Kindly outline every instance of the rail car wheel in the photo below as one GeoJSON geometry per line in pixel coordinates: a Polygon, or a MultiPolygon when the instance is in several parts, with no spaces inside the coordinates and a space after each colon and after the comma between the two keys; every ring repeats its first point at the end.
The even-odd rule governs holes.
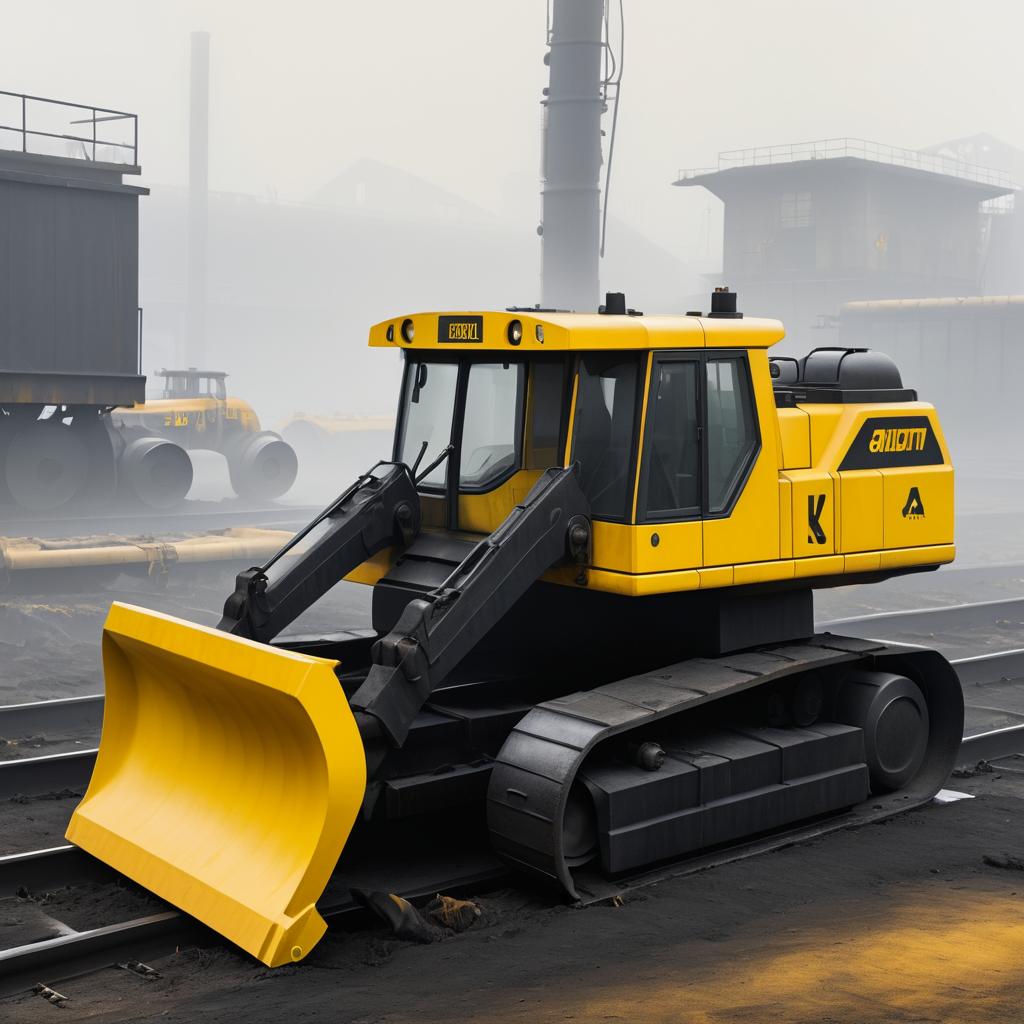
{"type": "Polygon", "coordinates": [[[904,786],[914,778],[923,763],[928,745],[930,721],[927,703],[918,685],[905,676],[885,672],[853,671],[845,679],[838,694],[837,716],[840,720],[863,729],[866,757],[872,789],[876,792],[896,790],[904,786]]]}
{"type": "Polygon", "coordinates": [[[193,466],[187,452],[178,445],[165,439],[153,437],[141,437],[129,443],[122,454],[120,464],[120,479],[122,488],[132,497],[151,508],[164,509],[173,507],[183,501],[193,483],[193,466]]]}
{"type": "Polygon", "coordinates": [[[294,449],[277,435],[271,432],[263,432],[252,437],[242,444],[228,459],[231,483],[238,496],[252,500],[267,500],[280,497],[292,486],[297,475],[298,463],[294,449]]]}
{"type": "Polygon", "coordinates": [[[70,502],[82,489],[89,475],[90,463],[88,445],[80,432],[61,422],[30,421],[24,423],[12,437],[4,463],[4,478],[13,501],[22,508],[37,512],[52,511],[70,502]]]}

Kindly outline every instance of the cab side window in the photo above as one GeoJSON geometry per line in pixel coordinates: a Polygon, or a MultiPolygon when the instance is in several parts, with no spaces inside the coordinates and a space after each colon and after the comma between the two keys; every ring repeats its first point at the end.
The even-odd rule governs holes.
{"type": "Polygon", "coordinates": [[[640,508],[648,518],[659,521],[697,516],[700,511],[699,363],[696,359],[656,362],[652,371],[646,430],[646,450],[641,478],[640,508]]]}
{"type": "Polygon", "coordinates": [[[465,490],[488,490],[513,473],[521,465],[522,419],[527,366],[521,362],[510,363],[472,363],[469,368],[464,414],[462,458],[460,473],[460,489],[465,490]]]}
{"type": "Polygon", "coordinates": [[[735,491],[736,485],[745,474],[758,448],[758,436],[749,377],[744,358],[737,356],[709,358],[706,365],[707,455],[707,512],[713,514],[725,511],[735,491]]]}
{"type": "Polygon", "coordinates": [[[593,516],[612,521],[627,521],[631,510],[635,441],[637,430],[636,417],[639,358],[631,353],[588,352],[581,356],[578,372],[578,391],[574,414],[574,432],[571,461],[580,463],[580,486],[590,503],[593,516]]]}

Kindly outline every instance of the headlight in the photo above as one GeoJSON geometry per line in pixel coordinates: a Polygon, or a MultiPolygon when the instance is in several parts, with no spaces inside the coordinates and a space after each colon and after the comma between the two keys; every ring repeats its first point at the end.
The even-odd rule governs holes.
{"type": "Polygon", "coordinates": [[[401,333],[403,340],[407,343],[412,343],[414,338],[415,330],[413,322],[411,319],[406,319],[402,322],[401,329],[401,333]]]}
{"type": "Polygon", "coordinates": [[[522,324],[520,320],[516,319],[511,321],[508,325],[507,332],[507,338],[510,344],[514,346],[519,345],[522,339],[522,324]]]}

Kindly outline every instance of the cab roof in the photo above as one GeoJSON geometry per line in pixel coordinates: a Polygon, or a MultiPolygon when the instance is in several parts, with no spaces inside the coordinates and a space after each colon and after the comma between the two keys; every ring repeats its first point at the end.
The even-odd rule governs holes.
{"type": "Polygon", "coordinates": [[[370,327],[369,346],[420,351],[478,351],[482,350],[519,351],[707,348],[769,348],[784,337],[784,328],[779,320],[747,317],[735,318],[683,315],[631,315],[556,312],[528,309],[509,311],[460,311],[401,314],[370,327]],[[514,341],[516,322],[521,326],[519,342],[514,341]]]}

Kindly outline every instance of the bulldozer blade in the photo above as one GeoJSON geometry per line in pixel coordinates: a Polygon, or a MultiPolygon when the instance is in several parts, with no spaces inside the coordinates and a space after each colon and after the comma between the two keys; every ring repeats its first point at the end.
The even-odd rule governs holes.
{"type": "Polygon", "coordinates": [[[133,606],[114,603],[104,626],[103,645],[106,697],[101,743],[91,782],[68,827],[67,839],[215,930],[271,967],[303,958],[327,929],[315,905],[334,869],[359,810],[366,784],[365,756],[358,728],[333,669],[337,662],[281,650],[133,606]]]}

